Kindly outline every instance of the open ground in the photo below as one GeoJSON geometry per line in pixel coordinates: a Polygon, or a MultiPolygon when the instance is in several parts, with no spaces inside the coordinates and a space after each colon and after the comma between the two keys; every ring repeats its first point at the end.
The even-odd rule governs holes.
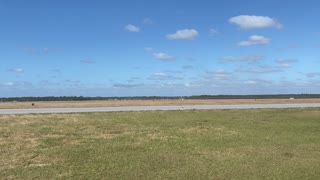
{"type": "Polygon", "coordinates": [[[0,115],[0,177],[7,179],[166,179],[320,179],[320,108],[291,109],[266,109],[230,110],[164,111],[129,112],[85,113],[51,114],[6,115],[0,115]]]}
{"type": "Polygon", "coordinates": [[[0,102],[0,109],[14,109],[37,108],[74,108],[97,107],[113,107],[136,106],[172,106],[195,105],[227,105],[250,104],[281,104],[314,103],[320,103],[320,98],[315,98],[311,99],[296,99],[292,100],[288,99],[215,99],[209,100],[211,99],[201,100],[192,100],[188,99],[184,100],[112,100],[90,101],[51,101],[29,102],[0,102]],[[34,106],[31,104],[34,103],[34,106]]]}

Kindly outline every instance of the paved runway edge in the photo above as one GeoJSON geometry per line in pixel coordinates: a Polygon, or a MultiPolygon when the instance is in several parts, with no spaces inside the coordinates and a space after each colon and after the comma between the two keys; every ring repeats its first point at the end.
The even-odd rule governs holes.
{"type": "Polygon", "coordinates": [[[301,104],[254,104],[232,105],[205,105],[171,106],[139,106],[117,107],[102,107],[80,108],[49,108],[27,109],[0,109],[0,114],[33,114],[54,113],[70,113],[93,112],[110,112],[133,111],[154,111],[177,110],[199,110],[222,109],[258,109],[281,108],[303,108],[320,107],[320,103],[305,103],[301,104]]]}

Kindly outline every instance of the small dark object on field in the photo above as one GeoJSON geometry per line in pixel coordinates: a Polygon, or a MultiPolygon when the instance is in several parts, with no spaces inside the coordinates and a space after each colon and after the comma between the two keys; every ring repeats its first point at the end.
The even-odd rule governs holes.
{"type": "Polygon", "coordinates": [[[32,106],[36,105],[34,104],[36,103],[32,103],[32,106]]]}

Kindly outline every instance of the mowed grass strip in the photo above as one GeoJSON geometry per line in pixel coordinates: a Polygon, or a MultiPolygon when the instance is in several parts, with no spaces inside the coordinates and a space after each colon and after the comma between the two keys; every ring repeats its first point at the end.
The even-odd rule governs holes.
{"type": "Polygon", "coordinates": [[[174,111],[127,112],[95,113],[19,115],[0,115],[0,179],[320,179],[320,108],[308,108],[306,109],[276,109],[242,110],[174,111]]]}

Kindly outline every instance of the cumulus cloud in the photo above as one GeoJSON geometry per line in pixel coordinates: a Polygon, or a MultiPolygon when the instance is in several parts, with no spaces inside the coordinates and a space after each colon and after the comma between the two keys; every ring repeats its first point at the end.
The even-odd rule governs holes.
{"type": "Polygon", "coordinates": [[[238,45],[239,46],[247,46],[259,44],[267,44],[272,40],[263,36],[255,35],[251,35],[253,36],[250,36],[248,40],[239,42],[238,45]]]}
{"type": "Polygon", "coordinates": [[[172,61],[176,59],[176,57],[175,56],[160,52],[158,53],[153,53],[153,56],[157,59],[164,61],[172,61]]]}
{"type": "Polygon", "coordinates": [[[250,79],[252,80],[248,80],[244,82],[244,84],[251,85],[259,85],[257,84],[261,85],[265,85],[272,84],[272,81],[260,79],[250,79]]]}
{"type": "Polygon", "coordinates": [[[289,68],[293,62],[294,63],[298,62],[299,61],[295,59],[279,59],[275,61],[278,63],[279,67],[284,68],[289,68]]]}
{"type": "Polygon", "coordinates": [[[223,58],[223,60],[228,61],[258,61],[263,59],[263,57],[262,56],[252,55],[249,55],[245,56],[227,56],[223,58]]]}
{"type": "Polygon", "coordinates": [[[125,29],[131,32],[139,32],[140,30],[140,28],[134,25],[130,24],[129,23],[126,27],[125,25],[125,29]]]}
{"type": "Polygon", "coordinates": [[[162,72],[153,74],[154,77],[159,77],[161,79],[165,79],[170,76],[164,73],[160,73],[162,72]]]}
{"type": "Polygon", "coordinates": [[[24,69],[22,68],[13,68],[11,69],[8,70],[12,72],[20,73],[24,72],[24,69]]]}
{"type": "Polygon", "coordinates": [[[229,22],[232,24],[238,25],[240,28],[245,29],[249,29],[266,28],[272,27],[277,28],[282,28],[283,26],[276,20],[267,16],[263,16],[247,15],[239,15],[241,16],[236,16],[229,19],[229,22]]]}
{"type": "Polygon", "coordinates": [[[166,37],[171,40],[194,40],[199,34],[197,30],[193,29],[183,29],[185,30],[179,30],[177,31],[173,34],[168,34],[166,37]]]}

